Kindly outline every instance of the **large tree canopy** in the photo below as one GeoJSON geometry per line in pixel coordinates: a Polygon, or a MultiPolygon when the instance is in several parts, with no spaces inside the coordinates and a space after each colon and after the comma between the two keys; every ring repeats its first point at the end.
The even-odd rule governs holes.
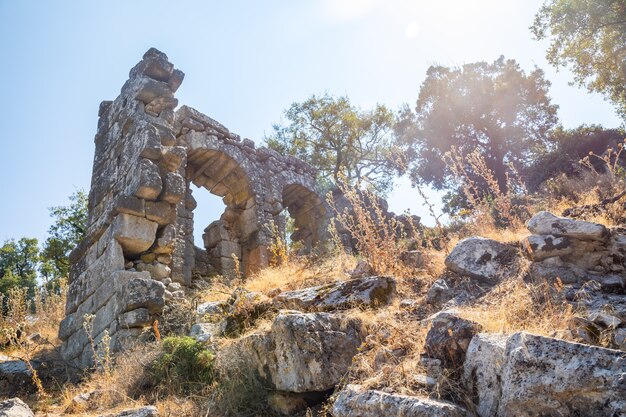
{"type": "Polygon", "coordinates": [[[351,183],[366,179],[378,191],[384,193],[392,187],[394,173],[402,166],[398,162],[403,156],[393,134],[395,119],[393,112],[382,105],[377,105],[373,110],[363,111],[352,105],[347,97],[314,96],[301,103],[294,103],[285,113],[288,124],[282,125],[275,125],[273,134],[265,139],[267,144],[272,149],[299,157],[318,169],[321,182],[335,182],[344,179],[351,183]]]}
{"type": "Polygon", "coordinates": [[[531,29],[536,39],[550,39],[551,43],[547,52],[547,60],[556,67],[569,67],[574,73],[576,84],[587,87],[591,91],[600,92],[613,101],[622,117],[626,118],[626,0],[547,0],[536,16],[531,29]]]}
{"type": "MultiPolygon", "coordinates": [[[[492,63],[482,62],[467,64],[459,68],[433,66],[428,69],[426,81],[422,84],[414,113],[406,107],[402,113],[402,119],[396,127],[397,134],[413,148],[411,175],[414,182],[430,184],[439,190],[457,190],[459,185],[448,166],[443,161],[444,154],[454,147],[462,157],[477,151],[494,175],[501,192],[507,192],[507,175],[511,166],[520,171],[529,166],[534,157],[542,152],[546,145],[549,130],[556,124],[556,105],[551,104],[548,94],[549,83],[539,68],[527,75],[514,60],[506,60],[502,57],[492,63]]],[[[465,170],[471,174],[471,166],[465,170]]],[[[455,204],[464,204],[457,199],[455,204]]]]}
{"type": "Polygon", "coordinates": [[[0,293],[6,294],[9,289],[16,288],[27,288],[31,296],[36,285],[37,271],[37,267],[39,260],[39,251],[37,239],[31,238],[22,238],[19,241],[11,240],[6,241],[0,248],[0,293]]]}
{"type": "MultiPolygon", "coordinates": [[[[626,136],[626,132],[618,129],[605,129],[597,125],[587,126],[583,125],[575,129],[564,129],[560,127],[551,132],[550,136],[552,144],[551,150],[535,160],[527,175],[526,182],[530,191],[537,191],[542,183],[563,174],[570,177],[580,174],[584,169],[580,162],[584,158],[591,152],[596,155],[603,155],[609,149],[617,150],[626,136]]],[[[590,162],[596,171],[605,172],[606,164],[598,158],[591,158],[590,162]]],[[[620,159],[624,161],[626,156],[621,154],[620,159]]]]}

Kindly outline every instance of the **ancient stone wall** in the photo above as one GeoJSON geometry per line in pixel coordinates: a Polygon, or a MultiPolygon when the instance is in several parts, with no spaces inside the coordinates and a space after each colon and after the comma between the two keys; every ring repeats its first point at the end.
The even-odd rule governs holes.
{"type": "Polygon", "coordinates": [[[185,105],[175,112],[178,102],[174,95],[185,75],[173,66],[163,53],[151,48],[132,70],[118,97],[113,101],[105,101],[100,105],[89,205],[89,223],[87,235],[70,256],[71,268],[66,314],[59,331],[64,358],[84,367],[93,363],[93,354],[88,334],[83,325],[88,316],[88,328],[96,344],[106,335],[110,336],[113,350],[122,349],[127,341],[135,339],[145,326],[150,325],[170,297],[184,296],[184,287],[190,285],[193,271],[201,275],[209,273],[232,274],[238,263],[242,272],[246,274],[268,264],[268,248],[272,240],[272,224],[284,233],[284,208],[294,217],[297,230],[292,239],[302,241],[305,252],[324,238],[329,210],[322,197],[315,192],[315,171],[304,162],[266,148],[256,148],[253,141],[241,138],[214,120],[185,105]],[[191,183],[223,198],[226,209],[220,219],[207,226],[203,238],[205,248],[196,248],[193,242],[193,210],[196,205],[190,189],[191,183]]]}

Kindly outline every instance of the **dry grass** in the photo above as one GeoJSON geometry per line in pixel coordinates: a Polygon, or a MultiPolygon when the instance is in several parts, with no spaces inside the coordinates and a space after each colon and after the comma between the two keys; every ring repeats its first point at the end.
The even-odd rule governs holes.
{"type": "Polygon", "coordinates": [[[460,316],[481,324],[484,332],[508,334],[521,331],[552,337],[567,329],[569,320],[577,314],[572,306],[560,297],[561,288],[557,285],[551,287],[546,284],[542,285],[535,285],[527,283],[520,279],[510,279],[497,286],[485,297],[478,304],[460,309],[460,316]]]}
{"type": "Polygon", "coordinates": [[[418,376],[425,374],[425,370],[420,363],[420,359],[426,335],[427,328],[420,325],[419,321],[407,317],[406,313],[399,310],[397,304],[388,308],[379,310],[354,311],[347,313],[362,320],[367,335],[366,339],[359,352],[353,359],[353,364],[347,379],[347,383],[357,382],[371,389],[389,389],[395,392],[408,395],[423,394],[428,393],[418,376]]]}
{"type": "Polygon", "coordinates": [[[270,294],[278,290],[287,291],[349,279],[348,272],[356,266],[357,259],[350,255],[342,254],[337,255],[321,260],[305,257],[298,257],[292,258],[278,265],[263,269],[245,281],[243,285],[247,290],[270,294]]]}

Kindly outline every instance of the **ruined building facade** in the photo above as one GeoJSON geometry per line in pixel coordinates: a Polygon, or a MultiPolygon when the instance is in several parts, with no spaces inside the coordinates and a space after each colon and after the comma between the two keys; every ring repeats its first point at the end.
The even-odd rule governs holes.
{"type": "Polygon", "coordinates": [[[96,344],[108,333],[113,350],[119,350],[151,323],[169,298],[177,296],[190,284],[193,274],[206,275],[213,273],[228,274],[237,268],[246,275],[268,264],[273,225],[284,232],[284,208],[289,211],[297,230],[291,239],[301,241],[305,250],[310,250],[326,233],[329,210],[322,196],[315,191],[315,170],[304,162],[266,148],[256,148],[253,141],[241,138],[216,121],[187,106],[174,110],[178,104],[175,94],[185,75],[170,63],[164,54],[152,48],[132,70],[118,97],[100,104],[89,204],[89,222],[87,235],[70,256],[71,268],[66,314],[59,331],[63,344],[62,355],[82,367],[92,364],[92,351],[87,333],[83,327],[86,315],[90,316],[90,332],[96,344]],[[191,183],[222,198],[226,208],[220,219],[208,225],[203,236],[204,248],[195,247],[193,239],[193,211],[196,205],[190,189],[191,183]]]}

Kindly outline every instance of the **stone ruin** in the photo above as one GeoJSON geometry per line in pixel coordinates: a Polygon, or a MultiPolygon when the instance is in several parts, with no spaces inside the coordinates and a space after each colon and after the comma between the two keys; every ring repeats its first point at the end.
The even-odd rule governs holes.
{"type": "Polygon", "coordinates": [[[108,333],[113,351],[120,350],[130,341],[136,338],[163,308],[167,299],[183,296],[194,275],[232,274],[237,268],[245,275],[268,265],[273,223],[281,234],[285,231],[285,208],[294,220],[296,231],[290,239],[302,242],[303,252],[310,251],[327,233],[329,208],[324,199],[316,190],[315,170],[299,159],[263,147],[257,148],[252,140],[244,139],[209,117],[185,105],[174,111],[178,104],[175,93],[183,81],[184,73],[173,66],[166,55],[155,49],[150,49],[133,69],[115,101],[105,101],[100,104],[89,204],[88,230],[86,236],[70,256],[71,267],[66,314],[59,331],[63,358],[85,368],[93,362],[91,343],[83,327],[85,315],[91,315],[90,332],[96,345],[108,333]],[[190,187],[190,183],[222,198],[226,208],[220,219],[207,226],[203,235],[204,248],[195,247],[193,237],[193,211],[196,206],[190,187]]]}

